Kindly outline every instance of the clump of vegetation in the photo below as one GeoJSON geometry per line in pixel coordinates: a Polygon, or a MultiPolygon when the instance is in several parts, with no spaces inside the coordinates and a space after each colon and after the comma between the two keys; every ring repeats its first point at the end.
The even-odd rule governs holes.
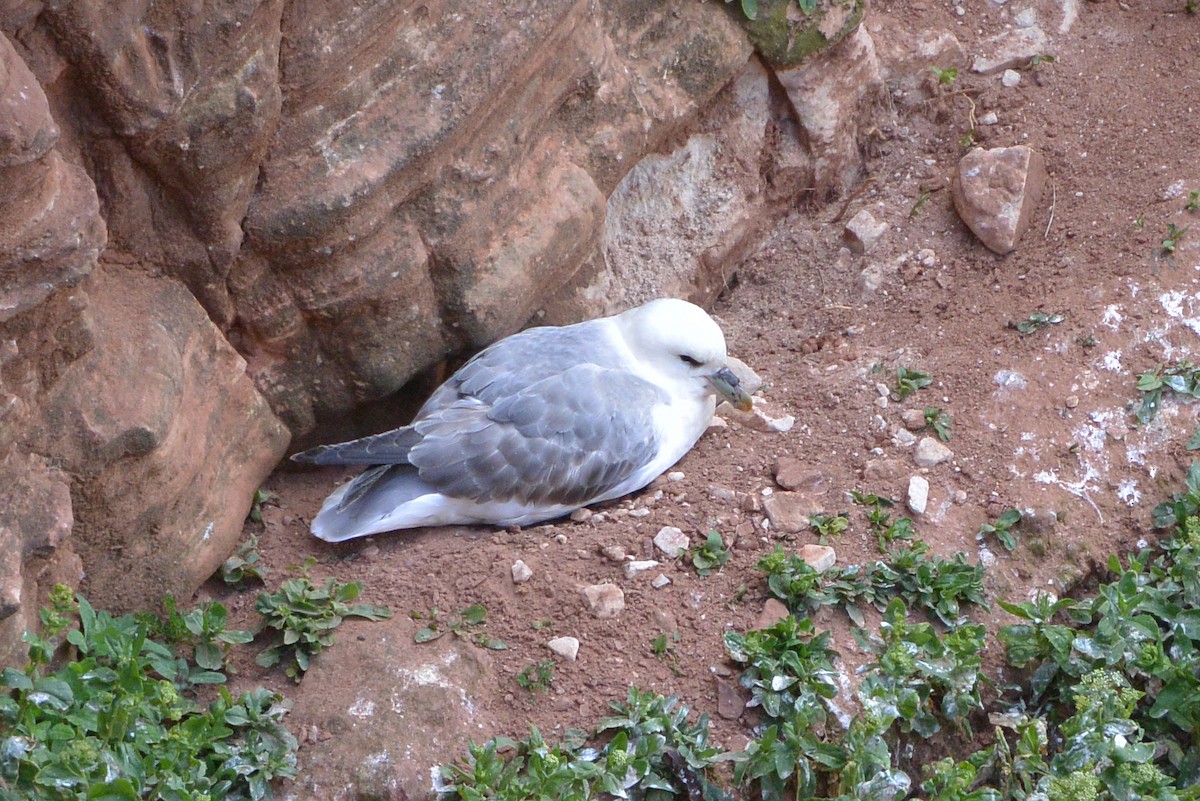
{"type": "Polygon", "coordinates": [[[266,566],[259,564],[261,557],[257,550],[258,542],[258,535],[251,535],[249,539],[238,548],[222,565],[219,570],[222,579],[227,585],[235,586],[252,579],[265,583],[267,572],[266,566]]]}
{"type": "Polygon", "coordinates": [[[933,66],[931,69],[938,81],[939,85],[948,87],[953,84],[957,77],[958,69],[953,67],[943,69],[933,66]]]}
{"type": "Polygon", "coordinates": [[[700,544],[688,549],[687,555],[700,576],[705,577],[718,570],[727,563],[730,556],[730,550],[725,546],[722,536],[714,530],[709,532],[705,540],[700,544]]]}
{"type": "Polygon", "coordinates": [[[851,496],[855,503],[865,507],[867,519],[881,552],[886,553],[890,545],[897,541],[912,540],[915,536],[912,520],[906,517],[893,520],[888,510],[895,506],[895,502],[891,499],[873,494],[868,494],[852,491],[851,496]]]}
{"type": "Polygon", "coordinates": [[[824,606],[841,606],[857,626],[866,625],[861,609],[865,605],[871,605],[882,611],[895,596],[949,625],[959,620],[963,602],[986,606],[982,585],[983,567],[969,564],[961,553],[949,560],[928,556],[928,545],[918,541],[911,546],[893,553],[888,560],[834,568],[819,573],[796,554],[790,554],[779,548],[761,559],[756,567],[766,573],[768,590],[794,613],[812,613],[824,606]]]}
{"type": "Polygon", "coordinates": [[[554,677],[554,670],[555,666],[553,660],[541,660],[536,663],[528,665],[516,675],[515,680],[521,688],[531,693],[535,693],[548,690],[552,684],[554,677]]]}
{"type": "Polygon", "coordinates": [[[258,654],[257,662],[264,667],[271,667],[283,660],[288,661],[284,673],[299,683],[310,664],[311,658],[333,644],[335,628],[347,617],[360,617],[376,621],[391,618],[391,611],[385,607],[368,604],[350,604],[360,595],[362,587],[358,582],[342,583],[331,577],[321,586],[314,585],[307,574],[314,560],[310,559],[300,567],[301,576],[286,580],[275,593],[260,593],[255,608],[264,618],[263,629],[274,632],[275,642],[258,654]]]}
{"type": "Polygon", "coordinates": [[[1159,255],[1163,257],[1167,257],[1173,255],[1179,242],[1190,227],[1186,226],[1179,228],[1175,223],[1168,223],[1168,227],[1167,234],[1161,242],[1159,255]]]}
{"type": "Polygon", "coordinates": [[[809,517],[809,525],[819,534],[819,543],[825,546],[830,538],[838,537],[848,529],[850,522],[848,517],[844,512],[831,515],[814,514],[809,517]]]}
{"type": "Polygon", "coordinates": [[[614,714],[602,720],[592,731],[569,730],[557,746],[547,742],[536,728],[521,742],[499,737],[482,745],[470,745],[466,759],[441,768],[444,799],[515,801],[526,799],[589,799],[605,794],[618,798],[666,799],[679,796],[708,801],[731,801],[731,797],[711,781],[710,768],[724,757],[709,741],[708,715],[700,715],[695,722],[689,720],[690,710],[677,699],[631,688],[625,702],[610,702],[614,714]]]}
{"type": "Polygon", "coordinates": [[[503,650],[507,648],[504,642],[489,636],[478,628],[486,624],[487,614],[486,607],[481,604],[473,604],[455,613],[444,614],[435,608],[426,613],[410,612],[410,616],[416,620],[427,620],[427,625],[417,631],[414,637],[416,643],[425,643],[438,639],[448,632],[491,650],[503,650]]]}
{"type": "Polygon", "coordinates": [[[1156,416],[1161,404],[1164,391],[1170,390],[1176,394],[1193,398],[1200,397],[1200,368],[1189,361],[1182,361],[1166,367],[1160,365],[1153,370],[1138,376],[1136,387],[1142,394],[1141,404],[1135,413],[1137,421],[1144,425],[1150,423],[1156,416]]]}
{"type": "MultiPolygon", "coordinates": [[[[27,634],[28,661],[23,670],[5,669],[0,675],[0,685],[8,689],[0,698],[0,797],[14,801],[50,801],[220,798],[231,801],[271,799],[271,780],[295,776],[297,741],[281,723],[289,705],[280,695],[260,688],[235,697],[222,686],[206,708],[193,699],[199,685],[225,682],[224,674],[177,656],[156,630],[181,623],[201,641],[219,642],[225,616],[213,607],[179,616],[180,621],[155,622],[151,616],[114,616],[94,609],[82,596],[72,601],[69,589],[60,586],[53,592],[51,608],[43,610],[41,635],[27,634]],[[73,649],[72,660],[52,669],[52,658],[64,641],[73,649]]],[[[223,660],[219,645],[208,661],[215,666],[223,660]]]]}
{"type": "Polygon", "coordinates": [[[266,505],[273,505],[278,506],[280,501],[280,495],[265,489],[260,488],[255,491],[252,500],[252,505],[247,517],[249,521],[260,524],[263,522],[262,513],[262,507],[266,505]]]}
{"type": "Polygon", "coordinates": [[[178,612],[174,597],[168,595],[164,600],[165,618],[155,622],[154,628],[174,645],[187,644],[193,648],[193,661],[202,669],[212,671],[222,671],[231,645],[250,643],[254,636],[252,632],[241,630],[231,630],[226,628],[228,612],[225,606],[218,602],[208,601],[185,613],[178,612]]]}

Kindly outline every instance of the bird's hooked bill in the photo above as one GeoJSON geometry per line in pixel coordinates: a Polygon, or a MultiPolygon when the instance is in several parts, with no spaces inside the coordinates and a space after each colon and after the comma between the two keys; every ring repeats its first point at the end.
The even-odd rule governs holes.
{"type": "Polygon", "coordinates": [[[710,384],[719,395],[740,411],[750,411],[752,407],[752,399],[742,386],[740,381],[727,366],[706,377],[710,384]]]}

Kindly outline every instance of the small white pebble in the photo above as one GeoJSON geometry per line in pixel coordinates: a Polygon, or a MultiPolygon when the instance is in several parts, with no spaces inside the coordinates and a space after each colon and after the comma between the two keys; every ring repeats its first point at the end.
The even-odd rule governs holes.
{"type": "Polygon", "coordinates": [[[532,577],[533,573],[526,563],[521,560],[516,560],[511,567],[511,572],[513,583],[520,584],[529,581],[532,577]]]}
{"type": "Polygon", "coordinates": [[[660,589],[670,584],[671,580],[663,574],[660,574],[653,579],[651,583],[655,589],[660,589]]]}
{"type": "Polygon", "coordinates": [[[674,471],[667,473],[667,480],[673,482],[679,482],[685,480],[685,474],[680,471],[674,471]]]}

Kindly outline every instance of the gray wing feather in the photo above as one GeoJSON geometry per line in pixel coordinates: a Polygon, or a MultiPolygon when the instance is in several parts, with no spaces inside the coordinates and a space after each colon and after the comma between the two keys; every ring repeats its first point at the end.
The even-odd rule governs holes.
{"type": "Polygon", "coordinates": [[[297,462],[325,465],[374,465],[406,463],[409,450],[420,441],[420,436],[410,427],[402,427],[388,432],[338,444],[318,446],[293,455],[291,459],[297,462]]]}

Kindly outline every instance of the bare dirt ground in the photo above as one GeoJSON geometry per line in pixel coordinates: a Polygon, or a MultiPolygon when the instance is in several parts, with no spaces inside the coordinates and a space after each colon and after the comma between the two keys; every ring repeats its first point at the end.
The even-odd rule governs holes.
{"type": "MultiPolygon", "coordinates": [[[[1200,329],[1200,214],[1185,209],[1189,191],[1200,187],[1200,17],[1184,14],[1184,0],[1052,4],[965,0],[961,17],[950,2],[883,1],[875,7],[912,27],[952,30],[971,54],[977,40],[1010,28],[1017,12],[1034,7],[1057,60],[1024,69],[1017,87],[963,70],[940,97],[886,121],[866,165],[870,178],[836,223],[840,205],[796,209],[738,272],[715,308],[734,353],[765,378],[764,399],[797,419],[787,433],[760,432],[735,423],[708,433],[678,467],[682,481],[658,483],[582,522],[561,522],[515,532],[470,528],[430,529],[329,546],[310,537],[305,526],[325,495],[350,474],[334,471],[276,473],[268,486],[282,500],[266,510],[260,550],[276,581],[294,564],[314,556],[313,576],[362,581],[366,600],[388,604],[397,614],[484,604],[490,612],[486,632],[509,646],[491,655],[490,688],[474,704],[497,727],[474,736],[523,736],[532,722],[546,733],[595,722],[632,684],[673,695],[714,716],[714,738],[732,748],[749,733],[749,718],[719,715],[718,688],[736,681],[720,640],[724,630],[751,628],[768,595],[755,563],[778,545],[792,550],[816,537],[764,529],[761,499],[778,490],[772,468],[781,457],[797,458],[811,473],[810,492],[828,512],[851,511],[852,528],[832,543],[842,566],[880,557],[878,546],[846,493],[854,489],[904,500],[910,476],[925,475],[931,486],[927,513],[913,518],[917,532],[937,555],[982,558],[976,530],[1011,505],[1032,514],[1014,554],[991,543],[986,586],[991,597],[1019,599],[1040,588],[1061,594],[1085,585],[1109,556],[1153,540],[1149,510],[1182,484],[1197,407],[1169,401],[1153,424],[1138,428],[1132,416],[1137,374],[1195,355],[1200,329]],[[975,129],[983,147],[1028,144],[1044,153],[1051,176],[1040,210],[1016,252],[1003,258],[986,251],[957,218],[947,188],[969,127],[971,97],[977,120],[991,110],[999,122],[975,129]],[[713,529],[735,543],[728,565],[706,578],[682,560],[628,579],[600,549],[616,545],[637,559],[658,558],[650,539],[668,524],[698,540],[713,529]],[[904,408],[939,407],[952,416],[951,460],[928,470],[915,467],[912,447],[894,442],[904,408]],[[549,693],[530,696],[513,679],[525,666],[549,657],[544,643],[562,634],[582,642],[578,662],[558,661],[549,693]],[[840,253],[843,222],[863,207],[893,227],[866,257],[840,253]],[[593,619],[579,600],[579,587],[609,580],[624,588],[626,608],[614,619],[593,619]],[[935,382],[901,402],[882,399],[877,384],[892,385],[898,365],[929,373],[935,382]],[[1065,319],[1026,335],[1007,326],[1038,311],[1065,319]],[[1170,224],[1191,227],[1170,256],[1160,249],[1170,224]],[[514,586],[509,570],[517,558],[531,566],[533,580],[514,586]],[[862,272],[870,267],[884,276],[876,291],[864,290],[862,272]],[[669,655],[652,654],[652,640],[664,632],[672,637],[669,655]],[[663,589],[650,586],[660,571],[672,581],[663,589]]],[[[861,661],[841,612],[819,615],[851,669],[861,661]]],[[[241,624],[253,622],[253,595],[211,585],[203,592],[227,601],[241,624]]],[[[304,693],[280,674],[246,662],[240,680],[266,683],[294,696],[304,693]]],[[[993,628],[1012,621],[994,605],[971,616],[993,628]]],[[[1002,650],[993,642],[986,666],[998,672],[1002,650]]],[[[421,624],[404,619],[399,629],[414,634],[421,624]]]]}

